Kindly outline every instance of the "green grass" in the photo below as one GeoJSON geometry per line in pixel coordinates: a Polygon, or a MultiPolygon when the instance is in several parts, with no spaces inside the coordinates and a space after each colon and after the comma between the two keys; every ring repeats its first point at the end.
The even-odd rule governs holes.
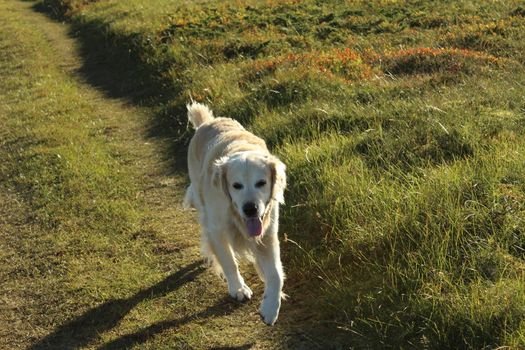
{"type": "MultiPolygon", "coordinates": [[[[170,147],[181,150],[188,139],[184,107],[190,98],[209,103],[217,115],[234,117],[268,141],[272,149],[288,166],[289,188],[283,210],[281,232],[290,240],[283,242],[288,293],[314,308],[320,321],[347,333],[346,344],[361,348],[488,348],[525,346],[524,233],[525,204],[525,99],[523,93],[525,78],[525,15],[523,2],[419,1],[357,1],[352,3],[304,1],[240,1],[188,3],[158,0],[125,2],[49,0],[45,3],[72,21],[87,52],[97,53],[127,72],[122,93],[137,95],[145,103],[158,106],[151,133],[174,139],[170,147]]],[[[53,177],[41,186],[46,196],[60,196],[69,180],[53,177]]],[[[57,148],[46,158],[31,161],[63,166],[56,154],[67,154],[69,148],[57,148]]],[[[131,214],[116,197],[106,205],[112,215],[131,214]]],[[[84,169],[99,169],[108,159],[100,154],[84,169]]],[[[106,186],[94,175],[85,186],[106,186]]],[[[91,209],[82,202],[70,206],[80,211],[91,209]]]]}

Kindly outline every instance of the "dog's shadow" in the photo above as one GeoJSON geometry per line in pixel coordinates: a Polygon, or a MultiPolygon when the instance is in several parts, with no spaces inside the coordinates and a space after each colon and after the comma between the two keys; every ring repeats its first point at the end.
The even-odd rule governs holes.
{"type": "MultiPolygon", "coordinates": [[[[164,296],[176,290],[185,284],[192,281],[206,269],[202,260],[188,265],[156,284],[135,294],[129,298],[112,300],[104,303],[90,310],[61,326],[53,332],[28,348],[32,350],[43,349],[77,349],[85,346],[97,340],[101,334],[114,328],[136,305],[145,300],[164,296]]],[[[157,323],[134,333],[123,336],[101,346],[100,349],[122,349],[131,347],[136,344],[143,343],[156,334],[170,328],[177,327],[197,319],[226,315],[231,313],[241,305],[234,302],[225,297],[209,308],[195,314],[177,319],[168,320],[157,323]]]]}
{"type": "MultiPolygon", "coordinates": [[[[241,305],[232,301],[231,298],[225,297],[214,305],[202,311],[192,315],[177,319],[168,320],[159,322],[134,333],[128,334],[103,345],[97,350],[126,349],[138,344],[143,343],[153,336],[167,329],[178,327],[197,319],[203,319],[211,317],[223,316],[231,313],[241,305]]],[[[248,344],[240,347],[222,348],[225,349],[248,349],[252,346],[248,344]]]]}

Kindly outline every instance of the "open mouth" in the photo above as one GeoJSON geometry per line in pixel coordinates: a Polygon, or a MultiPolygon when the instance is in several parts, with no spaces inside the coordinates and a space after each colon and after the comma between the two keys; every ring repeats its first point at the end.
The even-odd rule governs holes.
{"type": "Polygon", "coordinates": [[[261,235],[262,233],[262,219],[258,217],[251,217],[253,218],[249,218],[245,219],[246,226],[248,233],[251,237],[256,237],[261,235]]]}

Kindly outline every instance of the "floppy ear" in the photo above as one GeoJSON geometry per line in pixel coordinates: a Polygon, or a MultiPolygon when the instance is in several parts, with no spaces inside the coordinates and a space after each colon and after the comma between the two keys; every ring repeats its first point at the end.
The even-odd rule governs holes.
{"type": "Polygon", "coordinates": [[[221,157],[214,162],[212,172],[212,182],[213,186],[217,187],[222,189],[229,199],[232,200],[228,189],[227,178],[227,163],[229,159],[228,157],[221,157]]]}
{"type": "Polygon", "coordinates": [[[284,204],[284,192],[286,185],[286,172],[285,174],[286,166],[277,158],[273,156],[270,159],[270,163],[272,186],[272,190],[271,197],[279,203],[284,204]]]}

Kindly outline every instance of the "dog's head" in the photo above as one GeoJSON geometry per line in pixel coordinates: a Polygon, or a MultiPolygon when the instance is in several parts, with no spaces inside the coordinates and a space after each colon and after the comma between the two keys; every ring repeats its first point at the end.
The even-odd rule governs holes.
{"type": "Polygon", "coordinates": [[[284,203],[284,191],[286,184],[285,165],[274,156],[255,152],[241,152],[228,157],[223,157],[215,162],[213,173],[213,184],[221,188],[232,204],[236,212],[243,222],[247,233],[252,237],[258,237],[264,233],[263,221],[270,210],[272,202],[284,203]]]}

